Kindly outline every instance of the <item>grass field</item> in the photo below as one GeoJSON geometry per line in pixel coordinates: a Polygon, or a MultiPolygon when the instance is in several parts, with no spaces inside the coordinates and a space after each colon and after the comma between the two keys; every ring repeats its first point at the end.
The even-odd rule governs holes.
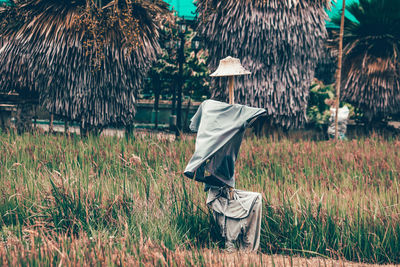
{"type": "MultiPolygon", "coordinates": [[[[34,134],[16,135],[2,133],[0,137],[0,264],[113,264],[158,264],[163,265],[208,264],[214,260],[219,264],[224,264],[224,257],[218,249],[223,245],[205,202],[206,195],[203,191],[203,186],[183,177],[182,173],[194,150],[194,137],[184,137],[179,141],[160,140],[150,135],[128,139],[113,137],[92,137],[86,138],[34,134]]],[[[400,263],[400,190],[399,186],[400,166],[400,140],[374,137],[337,143],[326,141],[293,141],[286,138],[276,140],[269,138],[248,138],[244,140],[236,167],[237,188],[263,193],[264,198],[261,246],[262,253],[338,259],[370,263],[400,263]]],[[[263,258],[261,254],[248,261],[262,265],[263,258]]]]}

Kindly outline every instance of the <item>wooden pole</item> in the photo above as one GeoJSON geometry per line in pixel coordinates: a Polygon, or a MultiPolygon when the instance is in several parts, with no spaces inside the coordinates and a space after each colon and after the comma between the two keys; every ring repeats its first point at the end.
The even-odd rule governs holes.
{"type": "Polygon", "coordinates": [[[34,108],[34,128],[36,131],[37,125],[37,105],[35,105],[34,108]]]}
{"type": "Polygon", "coordinates": [[[234,76],[229,76],[228,89],[229,87],[229,104],[234,104],[234,76]]]}
{"type": "Polygon", "coordinates": [[[335,106],[336,110],[335,117],[335,140],[338,140],[338,119],[339,105],[340,97],[341,77],[342,64],[343,44],[344,27],[345,9],[345,0],[343,0],[343,2],[341,18],[340,32],[339,39],[339,44],[338,65],[337,75],[336,86],[336,101],[335,106]]]}
{"type": "Polygon", "coordinates": [[[69,120],[65,119],[64,124],[64,132],[67,136],[69,133],[69,126],[68,121],[69,120]]]}
{"type": "Polygon", "coordinates": [[[54,115],[52,114],[50,115],[49,128],[49,133],[53,133],[54,129],[53,127],[54,115]]]}
{"type": "MultiPolygon", "coordinates": [[[[234,104],[234,76],[229,76],[228,86],[229,90],[229,104],[234,104]]],[[[233,199],[234,193],[233,188],[231,187],[229,187],[229,195],[230,199],[233,199]]]]}

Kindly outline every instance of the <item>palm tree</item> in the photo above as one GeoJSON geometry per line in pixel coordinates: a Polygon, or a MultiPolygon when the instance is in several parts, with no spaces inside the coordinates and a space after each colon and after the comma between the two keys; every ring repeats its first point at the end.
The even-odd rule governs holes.
{"type": "MultiPolygon", "coordinates": [[[[219,60],[229,55],[240,59],[245,68],[250,70],[253,74],[237,79],[235,97],[239,103],[253,106],[266,108],[270,119],[274,123],[287,127],[300,127],[306,122],[306,110],[309,90],[315,71],[316,64],[320,56],[324,40],[327,34],[325,26],[326,14],[324,8],[331,2],[326,0],[243,0],[239,1],[233,0],[220,1],[216,0],[197,0],[200,24],[199,29],[203,36],[210,55],[209,67],[212,71],[217,67],[219,60]]],[[[225,80],[212,80],[213,97],[226,101],[227,94],[225,80]]]]}
{"type": "MultiPolygon", "coordinates": [[[[343,64],[341,84],[342,92],[341,99],[350,103],[357,107],[362,109],[369,119],[377,119],[387,115],[399,113],[400,107],[400,1],[396,0],[360,0],[359,3],[354,2],[346,7],[346,11],[352,14],[357,19],[356,23],[346,18],[345,23],[343,45],[343,64]]],[[[341,19],[337,17],[332,20],[335,24],[339,25],[341,19]]]]}
{"type": "Polygon", "coordinates": [[[159,49],[158,38],[158,31],[162,21],[170,16],[167,4],[160,0],[138,0],[134,1],[124,0],[103,1],[83,0],[26,0],[16,1],[0,13],[2,20],[0,36],[7,40],[0,51],[0,76],[3,82],[0,86],[1,91],[11,90],[37,92],[40,98],[40,103],[51,113],[72,120],[79,121],[84,129],[91,127],[101,127],[113,124],[132,125],[135,112],[136,93],[143,83],[143,79],[155,58],[159,49]]]}

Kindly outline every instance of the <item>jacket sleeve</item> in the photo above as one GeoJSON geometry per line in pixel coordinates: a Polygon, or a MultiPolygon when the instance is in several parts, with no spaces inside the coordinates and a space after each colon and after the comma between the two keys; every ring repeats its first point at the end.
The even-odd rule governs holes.
{"type": "Polygon", "coordinates": [[[202,112],[203,102],[199,107],[197,111],[193,117],[191,118],[191,122],[189,126],[190,130],[193,132],[197,132],[200,124],[202,112]]]}

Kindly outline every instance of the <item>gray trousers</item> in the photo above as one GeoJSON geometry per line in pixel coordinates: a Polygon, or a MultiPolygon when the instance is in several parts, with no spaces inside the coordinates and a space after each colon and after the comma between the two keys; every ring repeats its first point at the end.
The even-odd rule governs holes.
{"type": "Polygon", "coordinates": [[[233,199],[229,199],[229,194],[223,191],[226,189],[210,189],[207,203],[213,210],[214,217],[221,230],[221,234],[225,239],[225,247],[227,251],[234,251],[237,246],[240,250],[249,251],[257,251],[259,247],[260,242],[262,207],[262,199],[261,194],[239,190],[234,190],[233,199]]]}

